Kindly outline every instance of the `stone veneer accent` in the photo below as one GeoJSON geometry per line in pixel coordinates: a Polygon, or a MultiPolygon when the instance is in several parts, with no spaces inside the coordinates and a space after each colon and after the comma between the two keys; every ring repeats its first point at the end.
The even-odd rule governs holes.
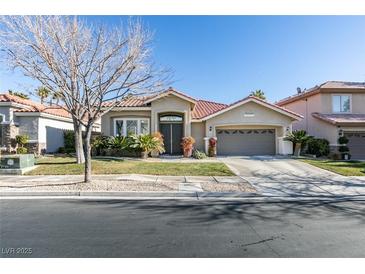
{"type": "Polygon", "coordinates": [[[28,143],[25,147],[28,149],[28,153],[36,153],[34,154],[39,155],[44,153],[46,149],[46,145],[45,143],[31,142],[32,143],[28,143]]]}
{"type": "MultiPolygon", "coordinates": [[[[19,133],[19,129],[16,125],[12,124],[1,124],[0,127],[2,127],[2,132],[1,141],[2,147],[5,147],[5,151],[8,153],[16,153],[17,144],[16,143],[15,138],[19,133]]],[[[32,143],[28,143],[25,147],[28,149],[28,153],[34,153],[38,155],[45,151],[46,147],[46,143],[30,142],[32,143]]]]}

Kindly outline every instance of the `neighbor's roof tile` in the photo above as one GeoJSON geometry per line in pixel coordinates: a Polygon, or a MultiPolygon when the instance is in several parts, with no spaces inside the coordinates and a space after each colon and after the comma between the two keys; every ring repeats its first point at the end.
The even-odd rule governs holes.
{"type": "Polygon", "coordinates": [[[365,124],[365,114],[325,114],[319,113],[315,112],[317,113],[312,113],[312,116],[323,121],[336,125],[339,124],[365,124]]]}
{"type": "Polygon", "coordinates": [[[35,112],[44,113],[56,116],[68,118],[71,118],[71,116],[66,110],[61,107],[57,106],[47,106],[33,101],[28,99],[24,99],[17,96],[10,94],[6,93],[4,94],[0,94],[0,102],[11,102],[19,104],[23,106],[23,107],[15,111],[16,112],[35,112]]]}

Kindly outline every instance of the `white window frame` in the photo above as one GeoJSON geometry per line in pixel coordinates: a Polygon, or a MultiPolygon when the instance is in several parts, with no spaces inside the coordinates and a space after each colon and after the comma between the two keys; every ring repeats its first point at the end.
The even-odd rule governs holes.
{"type": "Polygon", "coordinates": [[[143,134],[141,132],[141,121],[147,121],[147,128],[148,134],[150,131],[150,120],[148,117],[140,118],[130,118],[126,117],[128,118],[116,118],[112,119],[115,121],[113,122],[114,128],[114,136],[117,136],[117,127],[116,125],[117,121],[123,121],[122,134],[122,136],[126,136],[127,126],[127,121],[137,121],[137,135],[143,134]]]}
{"type": "Polygon", "coordinates": [[[341,114],[347,114],[352,113],[352,94],[331,94],[331,103],[332,113],[341,114]],[[339,112],[334,110],[334,96],[348,96],[350,100],[350,108],[348,112],[343,112],[339,111],[339,112]]]}

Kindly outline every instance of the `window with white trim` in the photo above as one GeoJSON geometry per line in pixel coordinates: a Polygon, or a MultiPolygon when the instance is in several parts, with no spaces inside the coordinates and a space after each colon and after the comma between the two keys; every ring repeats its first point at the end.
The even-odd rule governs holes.
{"type": "Polygon", "coordinates": [[[351,100],[350,95],[332,95],[332,111],[335,113],[350,113],[351,111],[351,100]]]}
{"type": "Polygon", "coordinates": [[[149,127],[149,119],[145,118],[118,118],[114,119],[114,135],[127,136],[137,134],[137,135],[142,134],[148,134],[150,130],[149,127]]]}

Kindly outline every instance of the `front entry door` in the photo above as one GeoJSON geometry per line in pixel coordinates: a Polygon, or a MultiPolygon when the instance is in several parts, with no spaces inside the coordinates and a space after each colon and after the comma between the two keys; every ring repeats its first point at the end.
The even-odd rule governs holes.
{"type": "Polygon", "coordinates": [[[164,141],[165,151],[166,154],[177,155],[178,153],[178,155],[182,154],[182,149],[180,144],[183,136],[183,131],[182,124],[174,123],[161,123],[160,125],[160,129],[161,133],[164,137],[164,141]]]}

